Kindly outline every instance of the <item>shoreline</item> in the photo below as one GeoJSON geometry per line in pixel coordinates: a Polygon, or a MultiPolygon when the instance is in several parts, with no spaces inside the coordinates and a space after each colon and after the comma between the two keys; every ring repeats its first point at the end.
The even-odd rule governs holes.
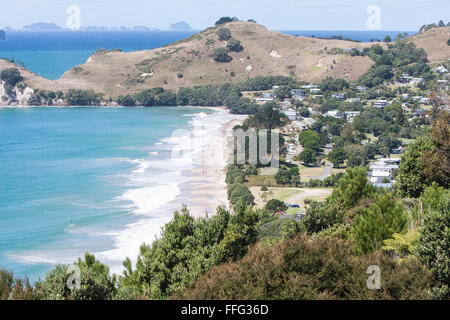
{"type": "MultiPolygon", "coordinates": [[[[121,274],[123,270],[122,263],[126,257],[130,258],[132,263],[136,263],[139,252],[139,247],[143,244],[150,245],[160,234],[162,228],[173,219],[173,213],[180,210],[184,204],[195,219],[215,215],[217,207],[222,205],[228,209],[227,186],[225,181],[227,161],[231,146],[227,143],[234,126],[243,122],[247,115],[229,114],[225,108],[203,107],[206,109],[213,109],[217,112],[207,113],[201,112],[194,114],[190,121],[192,125],[186,134],[194,136],[194,148],[187,147],[185,138],[175,142],[170,149],[174,150],[181,147],[186,154],[178,154],[168,161],[182,162],[187,161],[187,167],[180,170],[181,181],[176,183],[177,193],[174,198],[151,211],[141,214],[133,215],[139,219],[126,224],[123,229],[113,235],[113,248],[108,250],[93,252],[98,258],[109,266],[112,273],[121,274]],[[124,250],[128,253],[123,256],[124,250]],[[198,145],[195,144],[199,140],[198,145]]],[[[163,140],[170,141],[171,136],[163,140]]],[[[203,108],[193,107],[197,109],[203,108]]]]}
{"type": "MultiPolygon", "coordinates": [[[[181,208],[185,203],[191,215],[195,218],[214,215],[218,206],[223,206],[229,210],[229,202],[227,198],[226,171],[229,156],[232,150],[229,139],[231,136],[233,127],[242,123],[247,116],[237,115],[231,115],[225,107],[202,107],[205,108],[219,110],[216,117],[225,114],[232,118],[221,124],[219,128],[213,131],[216,135],[214,141],[208,141],[201,149],[201,156],[198,149],[194,157],[198,161],[194,161],[194,168],[184,173],[189,176],[188,181],[179,184],[180,191],[178,196],[172,203],[181,208]]],[[[214,133],[208,130],[207,134],[214,133]]]]}

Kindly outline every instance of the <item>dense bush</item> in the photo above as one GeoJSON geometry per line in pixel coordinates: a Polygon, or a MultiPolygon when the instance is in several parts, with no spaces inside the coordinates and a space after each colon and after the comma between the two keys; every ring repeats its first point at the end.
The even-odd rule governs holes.
{"type": "Polygon", "coordinates": [[[68,104],[68,105],[75,106],[87,106],[98,105],[100,102],[100,98],[98,94],[97,94],[92,90],[80,90],[70,89],[66,94],[65,98],[68,104]]]}
{"type": "Polygon", "coordinates": [[[213,55],[215,61],[222,63],[226,63],[231,61],[232,59],[232,57],[228,55],[228,50],[225,48],[222,47],[215,49],[213,55]]]}
{"type": "Polygon", "coordinates": [[[42,289],[44,299],[55,300],[69,299],[80,300],[105,300],[110,299],[115,295],[116,276],[109,276],[109,268],[97,261],[93,255],[86,253],[83,261],[80,258],[74,265],[80,269],[80,281],[79,286],[69,289],[67,285],[69,278],[73,275],[75,271],[70,271],[69,266],[65,265],[58,265],[46,274],[44,281],[39,285],[42,289]]]}
{"type": "Polygon", "coordinates": [[[21,76],[20,71],[16,68],[8,68],[10,69],[5,69],[0,72],[0,79],[4,81],[8,84],[13,87],[18,83],[22,81],[23,81],[23,77],[21,76]]]}
{"type": "Polygon", "coordinates": [[[415,259],[410,259],[400,264],[393,258],[388,255],[379,252],[360,257],[355,257],[352,244],[346,241],[323,237],[312,240],[304,235],[300,235],[272,246],[255,245],[242,260],[216,267],[198,279],[190,289],[178,294],[175,298],[199,300],[209,299],[266,300],[275,299],[279,300],[290,299],[294,300],[315,299],[430,299],[426,289],[430,283],[430,277],[425,267],[415,259]],[[369,275],[365,272],[370,265],[378,265],[382,271],[381,290],[369,290],[366,283],[369,275]]]}
{"type": "Polygon", "coordinates": [[[220,41],[226,41],[230,40],[231,36],[231,31],[227,28],[222,27],[217,30],[216,33],[217,34],[220,41]]]}
{"type": "Polygon", "coordinates": [[[125,264],[127,268],[124,277],[120,278],[118,291],[129,299],[141,296],[153,299],[161,299],[171,295],[183,292],[185,287],[190,285],[201,275],[217,264],[242,257],[247,251],[248,246],[256,241],[256,226],[259,220],[259,215],[255,212],[242,206],[237,206],[234,215],[219,207],[216,214],[210,218],[194,219],[185,208],[180,212],[175,212],[173,219],[164,228],[160,238],[151,245],[143,245],[134,271],[128,259],[125,264]]]}
{"type": "Polygon", "coordinates": [[[450,299],[450,258],[449,254],[450,250],[450,200],[448,192],[442,195],[438,202],[430,203],[425,208],[431,209],[424,214],[424,223],[419,240],[418,253],[421,260],[431,269],[433,276],[432,291],[435,298],[440,299],[450,299]]]}
{"type": "Polygon", "coordinates": [[[231,38],[228,42],[226,46],[227,49],[231,51],[238,52],[242,51],[244,49],[239,40],[234,38],[231,38]]]}
{"type": "Polygon", "coordinates": [[[275,213],[280,211],[284,211],[288,208],[287,207],[284,202],[277,199],[272,199],[268,201],[265,206],[264,209],[270,212],[275,213]]]}

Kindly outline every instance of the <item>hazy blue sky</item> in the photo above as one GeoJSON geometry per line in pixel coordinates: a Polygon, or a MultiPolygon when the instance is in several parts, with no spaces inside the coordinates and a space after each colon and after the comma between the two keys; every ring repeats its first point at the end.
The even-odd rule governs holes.
{"type": "Polygon", "coordinates": [[[0,0],[0,27],[11,26],[16,28],[35,22],[52,22],[65,27],[68,16],[66,10],[69,5],[78,5],[81,9],[81,26],[97,25],[116,26],[130,26],[143,25],[149,27],[168,28],[171,23],[183,20],[187,22],[195,29],[202,29],[213,24],[220,16],[236,16],[242,20],[251,18],[271,29],[292,30],[367,30],[366,22],[369,16],[366,11],[369,6],[376,5],[380,7],[381,30],[417,30],[421,25],[431,23],[443,19],[446,23],[450,18],[450,0],[263,0],[0,0]]]}

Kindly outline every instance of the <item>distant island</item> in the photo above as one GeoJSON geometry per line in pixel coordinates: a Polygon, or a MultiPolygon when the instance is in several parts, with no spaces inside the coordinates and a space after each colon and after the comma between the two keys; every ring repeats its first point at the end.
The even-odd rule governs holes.
{"type": "Polygon", "coordinates": [[[189,24],[183,21],[182,21],[175,23],[171,24],[170,28],[171,30],[182,31],[188,31],[193,30],[189,24]]]}
{"type": "Polygon", "coordinates": [[[0,40],[5,40],[6,36],[6,35],[5,31],[0,29],[0,40]]]}
{"type": "MultiPolygon", "coordinates": [[[[130,27],[124,26],[115,27],[101,26],[87,26],[81,27],[78,31],[96,31],[100,32],[119,31],[134,31],[141,32],[164,31],[189,31],[193,30],[191,26],[187,23],[183,21],[179,21],[170,25],[170,28],[165,29],[153,28],[155,27],[139,26],[130,27]]],[[[9,32],[19,31],[32,32],[48,32],[69,31],[73,31],[70,29],[65,27],[61,27],[54,23],[44,22],[31,23],[33,24],[23,26],[22,28],[16,29],[9,27],[3,28],[9,32]]],[[[0,32],[0,40],[2,38],[0,32]]]]}
{"type": "Polygon", "coordinates": [[[51,31],[61,31],[64,29],[53,23],[50,23],[40,22],[38,23],[31,24],[23,27],[23,31],[35,31],[39,32],[46,31],[46,32],[51,31]]]}

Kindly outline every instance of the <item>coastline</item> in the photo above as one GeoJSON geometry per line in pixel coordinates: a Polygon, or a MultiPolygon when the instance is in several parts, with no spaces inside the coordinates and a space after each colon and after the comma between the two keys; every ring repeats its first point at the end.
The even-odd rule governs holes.
{"type": "Polygon", "coordinates": [[[230,120],[223,124],[221,128],[217,130],[216,141],[206,144],[202,149],[202,155],[198,154],[194,169],[189,170],[186,174],[190,177],[188,181],[179,185],[180,189],[180,193],[174,203],[180,207],[185,203],[191,215],[196,218],[214,215],[217,207],[222,206],[229,209],[229,202],[227,198],[227,186],[225,181],[226,171],[229,156],[232,151],[232,146],[229,140],[232,134],[233,127],[242,123],[246,116],[239,116],[238,118],[230,120]]]}
{"type": "MultiPolygon", "coordinates": [[[[213,109],[213,112],[201,112],[192,115],[191,128],[181,132],[181,136],[173,135],[162,140],[170,145],[170,149],[178,151],[171,158],[166,160],[166,165],[182,168],[178,175],[179,182],[171,181],[158,187],[144,187],[136,191],[130,198],[139,199],[139,203],[134,201],[133,216],[138,217],[137,221],[131,222],[123,227],[121,231],[106,234],[112,237],[113,248],[93,253],[102,261],[109,266],[112,273],[121,274],[123,270],[122,262],[128,257],[135,263],[139,253],[139,249],[142,244],[150,245],[160,234],[164,225],[171,221],[175,211],[180,211],[183,205],[186,205],[191,215],[195,218],[215,215],[217,206],[224,206],[228,209],[227,188],[225,180],[227,162],[232,146],[228,143],[234,126],[242,123],[247,116],[230,114],[224,107],[192,107],[198,109],[213,109]],[[139,209],[149,205],[155,205],[151,210],[143,210],[139,209]],[[156,205],[150,198],[155,199],[155,194],[160,204],[156,205]],[[168,193],[176,192],[172,199],[168,193]],[[150,193],[146,189],[151,189],[150,193]]],[[[146,167],[136,170],[145,172],[146,167]]]]}

